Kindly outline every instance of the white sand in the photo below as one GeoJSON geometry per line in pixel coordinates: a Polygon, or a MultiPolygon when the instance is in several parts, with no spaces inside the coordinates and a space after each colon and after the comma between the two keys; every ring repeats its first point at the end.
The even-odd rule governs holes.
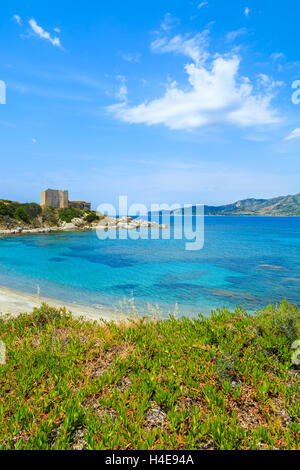
{"type": "Polygon", "coordinates": [[[15,290],[4,287],[0,287],[0,317],[7,314],[16,315],[23,313],[31,313],[34,307],[39,307],[43,302],[52,307],[59,308],[64,307],[74,315],[74,317],[80,317],[82,316],[90,320],[100,320],[101,318],[105,320],[112,320],[116,321],[125,320],[125,316],[123,314],[116,311],[110,311],[104,307],[94,308],[89,306],[76,304],[68,304],[61,300],[45,298],[15,290]]]}

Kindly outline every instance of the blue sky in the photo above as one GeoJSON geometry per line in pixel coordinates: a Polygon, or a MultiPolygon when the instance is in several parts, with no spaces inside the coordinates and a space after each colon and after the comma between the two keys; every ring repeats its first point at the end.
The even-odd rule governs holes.
{"type": "Polygon", "coordinates": [[[116,203],[118,195],[128,195],[129,203],[197,203],[222,204],[249,197],[272,197],[278,195],[299,193],[300,105],[292,104],[292,83],[300,78],[299,40],[300,6],[296,0],[272,3],[268,0],[146,1],[109,2],[56,0],[46,1],[12,1],[1,5],[0,28],[0,79],[6,83],[6,105],[0,105],[0,197],[23,201],[40,201],[40,191],[48,187],[69,189],[71,198],[91,200],[94,206],[103,203],[116,203]]]}

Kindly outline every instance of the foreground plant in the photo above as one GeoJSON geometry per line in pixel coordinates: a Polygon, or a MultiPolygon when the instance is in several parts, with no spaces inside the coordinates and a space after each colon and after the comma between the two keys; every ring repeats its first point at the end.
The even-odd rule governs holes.
{"type": "Polygon", "coordinates": [[[230,449],[299,449],[300,412],[299,387],[299,367],[292,362],[292,346],[300,337],[300,311],[284,301],[280,306],[267,308],[253,316],[238,308],[232,313],[225,309],[212,314],[211,318],[186,319],[150,320],[134,318],[125,323],[104,322],[97,324],[74,318],[63,309],[58,311],[45,305],[28,315],[0,320],[0,338],[6,346],[6,363],[0,367],[0,449],[230,449]]]}

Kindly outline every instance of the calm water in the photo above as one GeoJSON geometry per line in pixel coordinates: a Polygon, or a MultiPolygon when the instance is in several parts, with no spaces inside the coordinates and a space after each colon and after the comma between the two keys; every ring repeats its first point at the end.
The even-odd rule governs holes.
{"type": "Polygon", "coordinates": [[[232,308],[238,304],[251,311],[271,303],[275,303],[285,298],[300,306],[300,218],[230,218],[206,217],[205,222],[205,246],[201,251],[191,252],[185,251],[185,241],[169,240],[112,240],[100,241],[94,232],[68,233],[11,237],[0,239],[0,285],[36,294],[38,284],[42,296],[58,298],[68,302],[96,305],[116,306],[125,298],[133,297],[141,312],[147,311],[147,303],[158,304],[164,313],[173,312],[177,302],[181,313],[193,315],[200,312],[205,314],[218,307],[225,306],[232,308]]]}

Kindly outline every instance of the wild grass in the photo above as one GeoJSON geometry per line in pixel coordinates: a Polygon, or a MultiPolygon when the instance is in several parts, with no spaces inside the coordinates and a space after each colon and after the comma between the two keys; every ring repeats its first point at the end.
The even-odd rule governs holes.
{"type": "Polygon", "coordinates": [[[280,306],[270,307],[252,316],[238,308],[232,313],[225,309],[212,314],[210,318],[175,318],[150,320],[134,318],[124,323],[104,322],[97,324],[74,318],[63,309],[59,311],[44,305],[30,314],[0,320],[0,339],[6,344],[6,364],[0,366],[0,449],[136,449],[299,449],[299,368],[291,362],[293,342],[300,338],[300,311],[284,301],[280,306]]]}

